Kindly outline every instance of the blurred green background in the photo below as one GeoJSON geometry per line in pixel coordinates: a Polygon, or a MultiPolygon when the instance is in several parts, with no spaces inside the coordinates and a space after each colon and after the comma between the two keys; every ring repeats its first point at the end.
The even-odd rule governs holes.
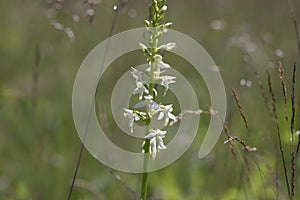
{"type": "MultiPolygon", "coordinates": [[[[270,72],[276,97],[279,122],[288,168],[290,176],[290,139],[289,125],[285,120],[285,113],[291,111],[290,100],[285,106],[276,62],[281,61],[285,69],[285,79],[290,99],[291,78],[293,63],[300,61],[297,46],[296,37],[288,1],[274,0],[253,0],[249,1],[227,0],[168,0],[167,21],[173,21],[173,28],[188,35],[202,44],[213,58],[220,70],[227,90],[228,112],[226,123],[231,134],[242,139],[249,145],[257,148],[257,152],[246,152],[241,150],[241,144],[235,143],[236,156],[232,155],[228,146],[223,144],[226,136],[222,134],[217,145],[207,158],[199,161],[197,154],[210,119],[208,116],[203,116],[199,125],[199,133],[193,144],[183,156],[170,166],[150,174],[149,185],[149,197],[153,200],[164,199],[171,200],[184,199],[199,200],[222,199],[226,200],[241,199],[288,199],[276,133],[276,128],[267,111],[253,68],[257,69],[270,102],[267,85],[266,68],[270,72]],[[236,89],[250,128],[246,129],[231,94],[231,87],[236,89]]],[[[97,44],[107,38],[112,25],[115,1],[101,0],[88,1],[78,0],[71,1],[53,0],[36,1],[30,0],[17,0],[7,1],[1,0],[0,5],[0,133],[0,199],[46,199],[67,199],[70,186],[81,144],[75,128],[72,116],[72,90],[74,79],[82,61],[97,44]]],[[[72,199],[135,199],[137,195],[128,188],[138,192],[140,176],[136,174],[128,174],[108,169],[92,157],[85,149],[77,178],[72,199]]],[[[124,5],[120,6],[113,33],[118,33],[129,29],[143,26],[143,21],[147,18],[149,0],[123,0],[124,5]]],[[[103,103],[108,101],[113,85],[120,76],[132,66],[142,62],[143,57],[129,54],[117,60],[107,72],[98,96],[104,96],[103,103]]],[[[197,92],[201,108],[205,109],[210,102],[206,87],[201,77],[196,77],[185,61],[171,54],[166,54],[166,61],[188,77],[197,92]]],[[[296,95],[296,130],[300,130],[299,91],[300,81],[297,74],[296,95]]],[[[296,157],[296,197],[300,198],[300,160],[299,153],[296,157]]],[[[102,115],[106,118],[110,132],[116,132],[111,114],[104,113],[102,107],[102,115]]],[[[296,17],[300,24],[300,1],[292,1],[296,17]]],[[[113,136],[115,143],[123,143],[122,137],[113,136]]],[[[107,108],[108,104],[99,103],[107,108]]],[[[99,116],[101,122],[101,105],[99,116]]]]}

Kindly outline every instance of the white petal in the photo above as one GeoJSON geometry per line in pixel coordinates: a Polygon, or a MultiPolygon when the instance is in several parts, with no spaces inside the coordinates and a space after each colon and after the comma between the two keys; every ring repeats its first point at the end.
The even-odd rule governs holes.
{"type": "Polygon", "coordinates": [[[171,49],[175,48],[176,44],[174,43],[167,43],[166,46],[167,51],[168,50],[173,50],[171,49]]]}
{"type": "Polygon", "coordinates": [[[140,47],[143,49],[148,49],[146,45],[142,43],[139,43],[140,47]]]}
{"type": "Polygon", "coordinates": [[[172,24],[172,22],[168,22],[163,25],[167,28],[169,28],[172,24]]]}
{"type": "Polygon", "coordinates": [[[144,88],[144,92],[147,94],[149,94],[149,90],[145,87],[144,88]]]}
{"type": "Polygon", "coordinates": [[[167,126],[169,122],[169,118],[167,116],[165,119],[164,126],[167,126]]]}
{"type": "Polygon", "coordinates": [[[162,131],[158,129],[157,130],[159,137],[164,138],[166,133],[168,132],[166,131],[162,131]]]}
{"type": "Polygon", "coordinates": [[[167,10],[167,6],[165,4],[161,9],[161,10],[166,11],[167,10]]]}
{"type": "Polygon", "coordinates": [[[131,118],[133,113],[133,111],[128,109],[126,109],[124,108],[125,113],[124,111],[124,117],[131,118]]]}
{"type": "Polygon", "coordinates": [[[166,105],[165,108],[167,110],[170,112],[172,112],[173,108],[171,107],[174,105],[170,104],[168,105],[166,105]]]}
{"type": "Polygon", "coordinates": [[[163,140],[162,139],[158,137],[157,139],[158,149],[167,149],[167,148],[164,144],[163,140]]]}
{"type": "Polygon", "coordinates": [[[150,142],[151,156],[153,160],[156,158],[157,150],[156,144],[156,140],[152,140],[154,141],[151,143],[150,142]]]}
{"type": "Polygon", "coordinates": [[[156,134],[157,133],[154,132],[150,133],[143,138],[147,139],[151,139],[150,140],[154,138],[156,135],[156,134]]]}
{"type": "Polygon", "coordinates": [[[136,121],[140,120],[140,117],[139,116],[135,114],[134,117],[135,122],[136,121]]]}
{"type": "Polygon", "coordinates": [[[158,118],[156,119],[160,120],[163,119],[164,115],[164,112],[160,112],[158,118]]]}
{"type": "Polygon", "coordinates": [[[163,62],[163,61],[159,61],[161,62],[158,62],[158,65],[160,69],[166,69],[170,68],[170,65],[166,63],[163,62]]]}
{"type": "Polygon", "coordinates": [[[152,100],[154,98],[150,95],[148,95],[144,97],[146,98],[144,99],[148,100],[152,100]]]}
{"type": "Polygon", "coordinates": [[[130,119],[128,124],[130,128],[133,127],[134,118],[132,118],[130,119]]]}
{"type": "Polygon", "coordinates": [[[169,112],[168,115],[169,118],[173,120],[176,120],[176,116],[169,112]]]}
{"type": "Polygon", "coordinates": [[[129,109],[124,108],[124,111],[129,114],[133,113],[133,111],[129,109]]]}

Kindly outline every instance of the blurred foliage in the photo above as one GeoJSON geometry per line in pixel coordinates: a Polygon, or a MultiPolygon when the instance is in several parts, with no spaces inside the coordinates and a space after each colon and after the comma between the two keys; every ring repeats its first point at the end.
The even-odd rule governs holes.
{"type": "MultiPolygon", "coordinates": [[[[152,199],[191,199],[221,199],[225,200],[242,199],[275,199],[277,194],[280,199],[288,199],[277,142],[275,127],[264,104],[258,82],[250,65],[256,66],[267,92],[266,69],[270,71],[276,96],[280,127],[287,160],[289,160],[289,126],[284,119],[286,110],[290,113],[290,102],[284,106],[277,69],[277,60],[284,64],[287,86],[290,92],[292,67],[294,62],[300,63],[296,42],[295,33],[287,1],[271,0],[264,1],[258,0],[245,1],[231,0],[169,0],[167,18],[174,23],[173,29],[180,31],[190,36],[202,44],[213,58],[221,71],[228,94],[228,117],[226,122],[232,135],[240,136],[248,145],[257,147],[257,152],[248,152],[242,151],[239,144],[235,143],[236,157],[232,155],[228,146],[223,144],[226,136],[222,135],[217,145],[207,158],[199,161],[197,154],[209,121],[208,115],[201,117],[199,133],[193,144],[181,158],[171,165],[150,175],[149,193],[152,199]],[[250,127],[247,131],[231,95],[231,87],[236,88],[250,127]],[[245,81],[252,85],[243,86],[245,81]]],[[[108,37],[114,14],[113,7],[115,2],[106,0],[77,0],[73,1],[51,0],[38,1],[28,0],[0,1],[0,59],[1,63],[0,88],[0,199],[66,199],[81,144],[76,132],[72,117],[72,89],[77,70],[85,57],[97,44],[108,37]],[[37,86],[31,79],[36,71],[38,78],[37,86]],[[36,55],[37,48],[40,55],[40,60],[36,55]],[[37,93],[33,92],[36,85],[37,93]]],[[[79,170],[78,179],[73,195],[73,199],[134,199],[134,195],[115,177],[118,176],[130,187],[137,191],[139,187],[140,175],[110,171],[85,151],[79,170]]],[[[117,16],[114,33],[137,27],[142,27],[148,15],[148,0],[123,0],[124,4],[117,16]]],[[[195,76],[193,71],[185,61],[171,54],[166,54],[167,61],[191,80],[192,86],[196,89],[199,100],[203,109],[211,102],[205,84],[200,76],[195,76]]],[[[118,77],[132,66],[139,64],[144,61],[136,55],[130,55],[115,62],[103,81],[103,94],[110,94],[118,77]]],[[[296,158],[296,198],[300,196],[299,153],[296,158]]],[[[296,130],[300,130],[299,119],[299,91],[300,81],[298,77],[296,88],[297,103],[296,116],[296,130]]],[[[108,114],[107,119],[112,133],[117,132],[112,117],[108,114]]],[[[300,1],[293,1],[296,16],[300,19],[300,1]]],[[[117,144],[119,138],[113,137],[117,144]]]]}

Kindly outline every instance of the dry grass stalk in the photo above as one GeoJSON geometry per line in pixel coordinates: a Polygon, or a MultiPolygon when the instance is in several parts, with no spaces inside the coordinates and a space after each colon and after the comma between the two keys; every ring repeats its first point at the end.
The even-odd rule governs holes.
{"type": "Polygon", "coordinates": [[[231,152],[236,159],[236,155],[234,151],[234,146],[232,142],[232,140],[229,140],[231,137],[229,133],[229,130],[226,124],[224,122],[223,124],[224,132],[227,137],[229,141],[225,143],[225,140],[224,143],[225,144],[229,143],[229,147],[231,151],[231,152]]]}
{"type": "Polygon", "coordinates": [[[236,103],[238,107],[239,112],[241,116],[242,117],[244,122],[247,129],[249,129],[249,127],[247,119],[245,114],[243,110],[239,99],[237,93],[233,87],[232,89],[232,93],[236,103]]]}
{"type": "MultiPolygon", "coordinates": [[[[287,105],[287,92],[285,80],[284,77],[285,79],[284,73],[284,69],[282,64],[279,60],[278,62],[278,66],[279,76],[281,82],[283,97],[284,97],[284,101],[285,105],[287,105]]],[[[288,114],[286,106],[285,108],[285,116],[286,122],[290,121],[288,119],[288,114]]]]}
{"type": "Polygon", "coordinates": [[[251,152],[255,151],[258,149],[255,147],[251,147],[246,144],[246,142],[236,136],[232,136],[227,139],[229,140],[224,141],[224,144],[231,143],[232,141],[236,141],[242,145],[243,146],[243,150],[251,152]]]}
{"type": "Polygon", "coordinates": [[[279,60],[278,62],[278,68],[280,80],[281,80],[282,90],[284,98],[284,103],[287,104],[287,91],[285,82],[284,77],[285,79],[284,73],[284,69],[282,64],[279,60]]]}
{"type": "Polygon", "coordinates": [[[186,115],[193,115],[208,114],[213,115],[217,114],[217,112],[211,108],[209,106],[209,111],[204,111],[200,109],[198,110],[185,110],[180,113],[176,116],[175,120],[171,121],[169,124],[169,126],[172,126],[182,120],[182,118],[186,115]]]}
{"type": "Polygon", "coordinates": [[[258,71],[254,65],[251,65],[252,68],[256,77],[256,79],[258,83],[261,94],[264,100],[264,103],[266,108],[268,112],[270,117],[272,117],[272,113],[270,108],[269,105],[269,100],[266,94],[265,88],[264,87],[260,76],[258,71]]]}
{"type": "Polygon", "coordinates": [[[292,151],[291,156],[292,160],[291,158],[291,174],[292,172],[291,177],[291,195],[292,199],[294,199],[295,193],[294,191],[295,187],[295,153],[296,152],[292,151]]]}
{"type": "Polygon", "coordinates": [[[234,147],[233,142],[236,141],[242,145],[243,146],[243,150],[251,152],[254,151],[258,150],[257,149],[256,147],[251,147],[246,144],[246,142],[236,136],[231,136],[229,132],[229,130],[226,124],[224,122],[223,124],[224,132],[227,137],[227,141],[226,139],[223,143],[225,144],[229,144],[229,149],[230,147],[231,152],[235,157],[236,155],[234,151],[234,147]]]}
{"type": "MultiPolygon", "coordinates": [[[[295,154],[294,145],[295,141],[294,137],[294,133],[295,115],[295,91],[296,73],[296,63],[294,63],[292,79],[292,84],[291,101],[291,107],[292,111],[291,120],[291,138],[292,144],[291,161],[291,166],[292,164],[291,173],[291,196],[293,199],[295,195],[294,191],[295,185],[295,154]]],[[[298,152],[299,143],[298,141],[298,145],[297,150],[298,152]]]]}
{"type": "Polygon", "coordinates": [[[287,171],[286,161],[285,159],[283,147],[281,138],[280,134],[280,130],[279,125],[277,112],[276,105],[276,101],[275,94],[272,87],[271,76],[267,69],[266,73],[267,72],[269,92],[272,98],[272,102],[273,114],[276,127],[278,140],[280,155],[281,153],[281,158],[284,172],[285,180],[287,188],[289,198],[290,196],[291,198],[291,194],[289,181],[287,171]]]}
{"type": "Polygon", "coordinates": [[[292,113],[291,118],[291,127],[290,127],[291,129],[292,143],[294,143],[294,133],[295,117],[295,91],[296,75],[296,63],[294,63],[292,79],[292,84],[291,101],[291,109],[292,113]]]}

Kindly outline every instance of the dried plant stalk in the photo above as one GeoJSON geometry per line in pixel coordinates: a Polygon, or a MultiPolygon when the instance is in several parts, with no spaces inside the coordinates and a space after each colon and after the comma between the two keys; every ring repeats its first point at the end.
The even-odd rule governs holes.
{"type": "Polygon", "coordinates": [[[281,158],[284,172],[285,180],[287,188],[289,198],[290,196],[291,198],[290,186],[288,177],[287,170],[286,162],[284,154],[282,142],[280,134],[280,130],[279,125],[277,112],[276,105],[276,101],[275,94],[273,90],[272,85],[270,73],[266,70],[268,82],[269,92],[272,98],[272,102],[273,114],[276,127],[278,140],[280,155],[281,153],[281,158]]]}
{"type": "Polygon", "coordinates": [[[224,123],[223,122],[223,126],[226,137],[227,135],[228,140],[224,141],[224,145],[225,144],[229,143],[229,147],[231,151],[231,152],[236,159],[236,155],[234,151],[234,146],[232,142],[232,140],[229,140],[231,137],[229,133],[229,130],[226,124],[224,123]],[[229,142],[226,142],[227,141],[229,142]]]}
{"type": "MultiPolygon", "coordinates": [[[[278,66],[279,76],[281,83],[283,96],[284,98],[284,102],[286,106],[287,104],[287,92],[285,80],[284,77],[285,79],[284,73],[284,69],[282,64],[279,60],[278,62],[278,66]]],[[[288,116],[287,108],[285,106],[285,117],[287,123],[289,121],[288,116]]]]}
{"type": "Polygon", "coordinates": [[[264,103],[266,108],[268,112],[270,117],[272,117],[272,113],[270,108],[269,105],[269,100],[266,94],[265,89],[262,82],[261,78],[258,71],[254,65],[252,63],[251,67],[253,70],[257,80],[261,94],[264,100],[264,103]]]}
{"type": "Polygon", "coordinates": [[[186,115],[193,115],[208,114],[215,115],[216,113],[217,112],[213,110],[205,111],[204,111],[200,109],[198,110],[185,110],[178,114],[174,120],[169,123],[169,126],[172,126],[182,120],[182,118],[186,115]]]}
{"type": "Polygon", "coordinates": [[[241,116],[243,119],[245,125],[248,130],[249,128],[249,127],[247,119],[245,114],[243,110],[239,99],[237,93],[233,87],[232,89],[232,93],[236,103],[238,107],[239,112],[241,116]]]}
{"type": "MultiPolygon", "coordinates": [[[[294,191],[295,185],[295,154],[294,145],[295,141],[294,137],[294,133],[295,115],[295,91],[296,73],[296,63],[294,63],[292,79],[292,84],[291,101],[291,107],[292,111],[291,120],[291,138],[292,144],[291,161],[291,166],[292,164],[291,171],[291,196],[293,199],[295,195],[294,191]]],[[[299,140],[297,150],[298,152],[299,146],[299,140]]]]}

